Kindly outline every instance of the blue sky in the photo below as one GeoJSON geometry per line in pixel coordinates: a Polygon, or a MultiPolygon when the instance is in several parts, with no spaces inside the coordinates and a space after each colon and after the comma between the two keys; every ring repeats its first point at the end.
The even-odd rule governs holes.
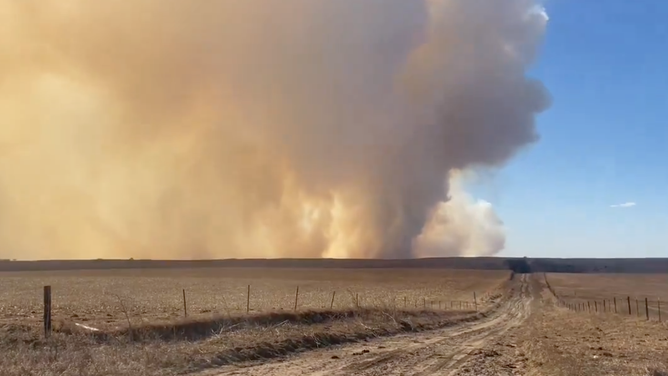
{"type": "Polygon", "coordinates": [[[668,1],[658,0],[629,1],[625,0],[549,0],[545,5],[550,18],[546,37],[539,60],[529,74],[543,81],[554,99],[551,108],[537,118],[541,141],[522,152],[504,169],[473,189],[477,195],[492,202],[507,227],[507,245],[502,255],[554,257],[668,257],[668,109],[668,1]],[[613,208],[609,206],[628,202],[637,203],[633,207],[613,208]]]}

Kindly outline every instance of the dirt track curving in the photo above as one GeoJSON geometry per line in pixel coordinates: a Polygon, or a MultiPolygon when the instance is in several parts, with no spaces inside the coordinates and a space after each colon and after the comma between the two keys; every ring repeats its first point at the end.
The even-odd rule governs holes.
{"type": "Polygon", "coordinates": [[[520,275],[512,289],[510,299],[491,315],[478,321],[465,323],[456,326],[428,332],[408,334],[374,340],[367,342],[304,353],[284,360],[244,366],[231,366],[208,371],[205,375],[221,376],[226,375],[324,375],[328,376],[343,375],[440,375],[455,375],[474,352],[497,340],[510,330],[522,324],[530,314],[532,297],[528,275],[520,275]]]}

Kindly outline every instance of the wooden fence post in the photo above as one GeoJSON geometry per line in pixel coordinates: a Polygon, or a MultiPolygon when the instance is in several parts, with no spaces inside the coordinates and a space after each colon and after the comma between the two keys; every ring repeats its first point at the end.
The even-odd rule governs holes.
{"type": "Polygon", "coordinates": [[[356,308],[359,308],[359,295],[360,294],[356,293],[355,298],[355,302],[356,308]]]}
{"type": "Polygon", "coordinates": [[[661,303],[660,298],[657,298],[658,314],[658,319],[660,323],[661,321],[661,303]]]}
{"type": "Polygon", "coordinates": [[[184,313],[184,317],[187,317],[187,309],[186,294],[185,289],[182,290],[183,296],[183,303],[184,313]]]}
{"type": "Polygon", "coordinates": [[[423,297],[423,309],[426,309],[426,298],[423,297]]]}
{"type": "Polygon", "coordinates": [[[640,314],[639,313],[639,306],[638,299],[636,299],[636,315],[638,318],[640,314]]]}
{"type": "Polygon", "coordinates": [[[606,312],[606,301],[604,298],[603,303],[603,312],[606,312]]]}
{"type": "Polygon", "coordinates": [[[44,310],[44,327],[45,337],[48,338],[50,337],[51,329],[52,325],[51,324],[51,286],[44,286],[43,296],[44,310]]]}
{"type": "Polygon", "coordinates": [[[408,297],[404,296],[404,308],[407,308],[407,298],[408,297]]]}
{"type": "Polygon", "coordinates": [[[332,297],[330,305],[330,309],[333,309],[333,307],[336,291],[333,291],[332,297]]]}
{"type": "Polygon", "coordinates": [[[297,286],[296,291],[294,307],[294,311],[297,311],[298,303],[299,290],[299,286],[297,286]]]}
{"type": "Polygon", "coordinates": [[[631,315],[632,314],[630,300],[630,296],[627,296],[628,310],[629,315],[631,315]]]}
{"type": "Polygon", "coordinates": [[[250,307],[250,297],[251,285],[248,285],[247,288],[247,314],[249,313],[250,307]]]}
{"type": "Polygon", "coordinates": [[[648,298],[645,298],[645,302],[646,314],[646,318],[649,322],[649,317],[648,302],[648,298]]]}
{"type": "Polygon", "coordinates": [[[477,313],[478,309],[478,305],[477,300],[476,293],[475,290],[473,293],[475,306],[475,310],[477,313]]]}
{"type": "Polygon", "coordinates": [[[614,305],[614,313],[617,313],[617,308],[616,297],[613,297],[614,305]]]}
{"type": "Polygon", "coordinates": [[[598,310],[597,301],[593,302],[595,303],[595,311],[598,312],[598,310]]]}
{"type": "Polygon", "coordinates": [[[588,312],[591,313],[591,310],[590,301],[587,301],[588,312]]]}

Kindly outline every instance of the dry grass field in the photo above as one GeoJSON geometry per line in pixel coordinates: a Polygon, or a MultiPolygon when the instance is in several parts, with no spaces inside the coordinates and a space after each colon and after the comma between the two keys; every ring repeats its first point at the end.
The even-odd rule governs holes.
{"type": "Polygon", "coordinates": [[[629,315],[628,299],[630,296],[631,308],[631,315],[646,318],[645,301],[647,297],[650,319],[659,321],[659,306],[662,311],[662,320],[668,320],[668,274],[548,274],[547,277],[551,286],[560,299],[570,303],[592,306],[596,300],[599,311],[603,309],[604,300],[606,311],[615,312],[614,302],[617,301],[617,313],[629,315]]]}
{"type": "Polygon", "coordinates": [[[468,308],[450,307],[450,301],[472,301],[474,291],[479,298],[479,309],[484,312],[496,298],[510,276],[508,271],[429,270],[405,269],[263,269],[238,268],[234,269],[65,271],[51,272],[8,272],[0,274],[0,352],[0,375],[158,375],[182,373],[239,361],[271,357],[296,351],[406,331],[434,328],[475,316],[472,303],[468,308]],[[41,332],[42,308],[42,287],[52,285],[54,334],[46,341],[41,332]],[[182,292],[186,289],[189,318],[184,318],[182,292]],[[247,285],[251,285],[250,313],[246,314],[247,285]],[[101,329],[95,333],[80,329],[75,323],[101,329]],[[295,291],[299,285],[298,311],[294,313],[295,291]],[[333,310],[329,305],[336,290],[333,310]],[[359,308],[355,303],[355,296],[359,297],[359,308]]]}
{"type": "MultiPolygon", "coordinates": [[[[525,322],[514,331],[474,352],[455,375],[460,376],[509,376],[513,375],[578,376],[606,375],[625,376],[668,376],[668,324],[650,321],[626,314],[577,312],[559,305],[557,300],[547,287],[541,273],[533,277],[533,288],[532,313],[525,322]]],[[[656,291],[657,281],[666,280],[664,276],[606,275],[551,275],[547,277],[553,288],[562,293],[568,291],[573,295],[573,289],[591,299],[603,297],[632,282],[646,281],[646,290],[640,290],[642,284],[638,284],[638,293],[650,294],[656,291]]]]}
{"type": "MultiPolygon", "coordinates": [[[[654,318],[650,321],[626,313],[615,314],[609,311],[602,313],[576,312],[557,305],[554,296],[545,287],[542,291],[540,308],[517,334],[522,345],[518,351],[522,352],[528,360],[528,368],[541,369],[541,374],[560,376],[589,375],[615,375],[662,376],[668,374],[668,326],[665,322],[660,323],[654,318]]],[[[668,288],[668,275],[616,275],[548,274],[548,281],[557,293],[565,296],[569,292],[590,300],[617,297],[628,295],[641,297],[648,296],[657,296],[668,288]]]]}
{"type": "Polygon", "coordinates": [[[635,300],[668,301],[668,275],[601,274],[525,274],[510,280],[510,272],[431,269],[200,268],[196,269],[154,269],[78,271],[10,272],[0,273],[0,375],[93,375],[278,375],[297,375],[320,369],[322,374],[347,375],[447,374],[460,376],[539,375],[610,375],[665,376],[668,369],[668,309],[659,323],[657,304],[652,305],[650,320],[636,313],[635,300]],[[41,327],[42,309],[42,286],[52,285],[54,330],[50,338],[45,340],[41,327]],[[570,310],[567,305],[581,303],[606,301],[606,311],[588,312],[570,310]],[[450,302],[471,302],[476,291],[479,311],[450,302]],[[633,297],[633,313],[629,315],[624,303],[626,295],[633,297]],[[184,317],[182,290],[187,293],[188,317],[184,317]],[[251,285],[250,312],[246,313],[247,285],[251,285]],[[95,333],[74,324],[81,324],[100,329],[95,333]],[[609,303],[616,297],[618,302],[618,314],[609,303]],[[296,288],[300,287],[298,305],[294,310],[296,288]],[[332,292],[336,298],[330,309],[332,292]]]}
{"type": "Polygon", "coordinates": [[[336,292],[333,306],[334,310],[354,309],[356,295],[362,307],[396,306],[402,308],[423,308],[425,300],[431,308],[431,302],[472,301],[474,290],[481,297],[508,278],[508,271],[493,271],[390,269],[369,270],[359,269],[238,269],[147,270],[115,270],[0,273],[2,288],[0,292],[0,322],[29,322],[42,320],[43,285],[52,285],[53,318],[84,322],[88,325],[106,328],[127,323],[125,311],[135,323],[167,321],[182,318],[184,314],[182,292],[185,288],[189,316],[193,317],[246,314],[247,304],[247,287],[251,284],[250,313],[259,313],[293,311],[297,286],[299,290],[298,310],[330,309],[332,294],[336,292]]]}

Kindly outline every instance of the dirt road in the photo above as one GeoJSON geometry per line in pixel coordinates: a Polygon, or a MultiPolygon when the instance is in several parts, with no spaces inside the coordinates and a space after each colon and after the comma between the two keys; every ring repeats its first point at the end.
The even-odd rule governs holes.
{"type": "Polygon", "coordinates": [[[528,275],[521,275],[512,290],[510,299],[491,315],[481,320],[443,329],[415,334],[407,334],[350,345],[309,352],[294,356],[284,360],[242,367],[226,367],[208,371],[205,375],[215,376],[232,375],[284,375],[288,376],[303,375],[324,375],[328,376],[345,375],[380,375],[384,376],[397,375],[456,375],[465,364],[471,355],[502,337],[505,333],[523,323],[530,314],[532,297],[528,275]]]}

